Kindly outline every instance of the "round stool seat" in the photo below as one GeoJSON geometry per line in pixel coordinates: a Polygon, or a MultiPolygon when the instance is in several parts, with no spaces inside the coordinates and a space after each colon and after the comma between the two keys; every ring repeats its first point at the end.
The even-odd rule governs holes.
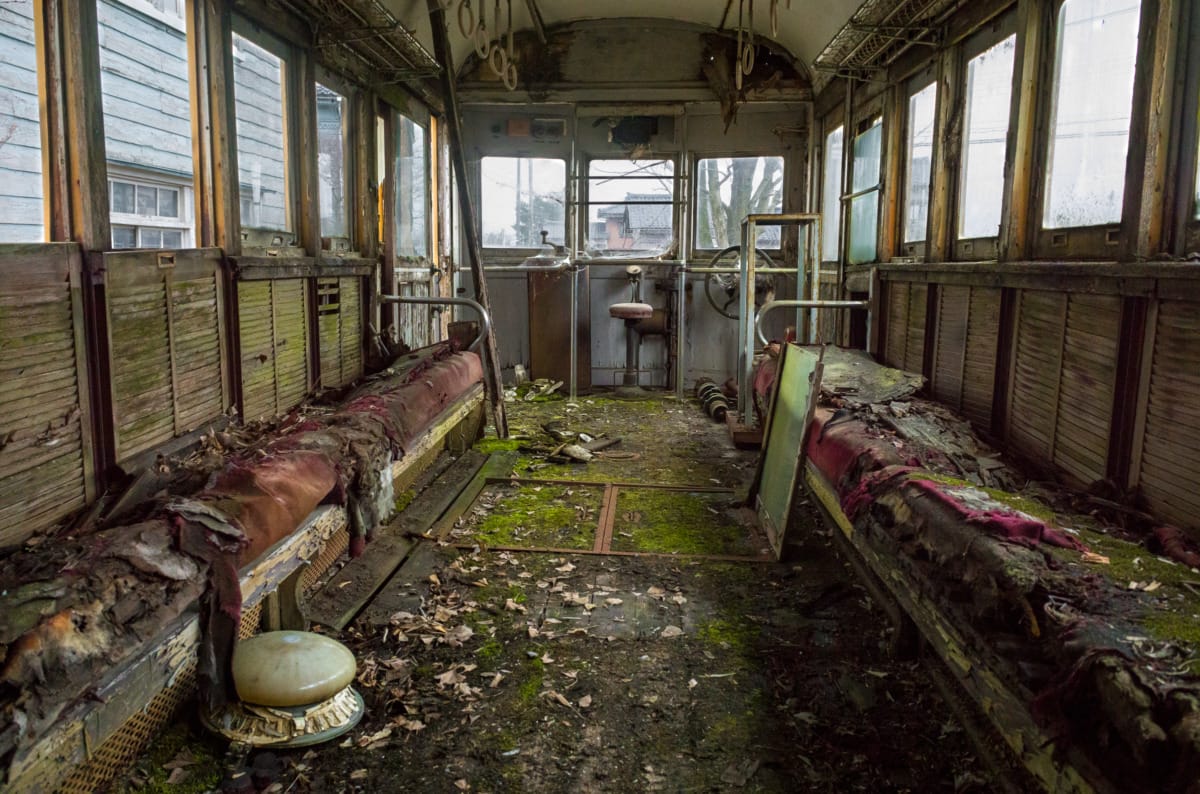
{"type": "Polygon", "coordinates": [[[651,318],[653,314],[653,308],[650,304],[629,302],[627,303],[618,303],[610,306],[610,315],[615,318],[626,320],[638,320],[651,318]]]}
{"type": "Polygon", "coordinates": [[[233,653],[232,674],[238,695],[242,701],[260,706],[291,707],[318,703],[331,697],[347,687],[354,679],[356,672],[356,660],[348,648],[335,640],[315,633],[295,631],[277,631],[261,634],[238,642],[233,653]]]}

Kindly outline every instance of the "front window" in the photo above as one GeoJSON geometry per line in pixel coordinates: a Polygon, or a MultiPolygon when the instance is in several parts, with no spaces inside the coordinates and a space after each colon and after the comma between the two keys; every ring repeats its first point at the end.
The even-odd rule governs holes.
{"type": "Polygon", "coordinates": [[[0,3],[0,39],[5,43],[0,48],[0,243],[39,242],[45,240],[41,139],[33,0],[0,3]]]}
{"type": "Polygon", "coordinates": [[[1130,0],[1066,0],[1059,11],[1055,90],[1047,173],[1047,187],[1043,223],[1046,228],[1082,227],[1117,223],[1121,220],[1141,4],[1130,0]]]}
{"type": "Polygon", "coordinates": [[[97,6],[105,148],[109,169],[109,179],[112,244],[113,248],[180,248],[192,245],[190,200],[185,202],[185,190],[190,194],[193,175],[191,126],[186,32],[178,27],[142,12],[137,6],[103,0],[97,6]],[[153,58],[145,55],[152,48],[153,58]]]}
{"type": "Polygon", "coordinates": [[[674,247],[674,162],[669,160],[594,160],[589,163],[588,182],[588,220],[587,251],[594,255],[658,255],[674,247]]]}
{"type": "MultiPolygon", "coordinates": [[[[697,197],[695,247],[699,249],[721,249],[740,244],[742,220],[749,214],[780,213],[783,207],[783,158],[775,156],[700,159],[697,165],[697,197]]],[[[763,226],[758,229],[757,246],[774,249],[780,247],[780,226],[763,226]]]]}
{"type": "Polygon", "coordinates": [[[566,164],[561,159],[488,156],[481,159],[481,214],[483,246],[491,248],[535,248],[541,245],[541,230],[547,231],[549,241],[563,244],[565,231],[566,164]]]}
{"type": "Polygon", "coordinates": [[[843,183],[842,163],[844,144],[844,126],[839,126],[826,136],[822,193],[822,260],[830,262],[839,261],[839,236],[842,211],[841,198],[843,183]]]}
{"type": "Polygon", "coordinates": [[[1001,220],[1007,135],[1009,123],[1016,36],[1010,36],[968,61],[965,116],[966,140],[964,148],[959,207],[958,239],[994,237],[998,235],[1001,220]]]}
{"type": "Polygon", "coordinates": [[[347,161],[345,149],[347,106],[347,99],[335,91],[317,83],[316,88],[319,205],[320,211],[320,228],[322,237],[348,237],[347,206],[347,161]]]}
{"type": "Polygon", "coordinates": [[[859,264],[876,261],[877,255],[879,195],[881,164],[882,117],[876,117],[866,129],[855,137],[852,152],[853,158],[849,226],[849,245],[848,260],[850,264],[859,264]]]}
{"type": "Polygon", "coordinates": [[[927,226],[931,178],[937,84],[931,83],[910,97],[908,109],[907,166],[905,190],[905,220],[904,243],[925,241],[927,235],[927,226]]]}
{"type": "Polygon", "coordinates": [[[112,248],[117,249],[148,248],[182,248],[191,246],[191,185],[122,176],[113,176],[110,168],[109,193],[112,228],[112,248]]]}
{"type": "Polygon", "coordinates": [[[242,225],[284,231],[291,230],[288,196],[283,93],[285,64],[282,59],[246,38],[235,33],[232,38],[234,73],[236,136],[242,216],[242,225]]]}

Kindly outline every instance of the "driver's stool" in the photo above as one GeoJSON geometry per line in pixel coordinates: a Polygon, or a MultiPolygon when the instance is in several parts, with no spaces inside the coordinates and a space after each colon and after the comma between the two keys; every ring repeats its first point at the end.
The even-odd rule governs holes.
{"type": "Polygon", "coordinates": [[[649,304],[638,302],[613,303],[610,307],[610,316],[624,321],[626,331],[626,361],[623,376],[623,385],[616,390],[618,396],[641,396],[642,390],[638,385],[638,371],[640,367],[639,354],[640,336],[636,329],[639,322],[651,318],[653,314],[653,307],[649,304]]]}

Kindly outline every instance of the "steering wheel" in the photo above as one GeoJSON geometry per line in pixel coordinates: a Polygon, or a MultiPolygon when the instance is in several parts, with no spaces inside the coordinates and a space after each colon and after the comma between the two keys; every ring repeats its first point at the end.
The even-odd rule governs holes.
{"type": "MultiPolygon", "coordinates": [[[[729,307],[737,302],[739,297],[740,273],[708,273],[705,278],[704,287],[705,297],[716,312],[729,319],[737,319],[736,308],[734,313],[729,313],[729,307]],[[714,296],[713,285],[718,285],[724,302],[720,304],[714,296]]],[[[755,283],[755,306],[759,307],[774,295],[774,279],[768,275],[756,274],[755,283]]],[[[708,267],[715,267],[730,254],[740,255],[740,245],[732,245],[722,250],[712,257],[708,267]]],[[[767,267],[774,267],[773,261],[763,250],[755,247],[756,257],[765,262],[767,267]]]]}

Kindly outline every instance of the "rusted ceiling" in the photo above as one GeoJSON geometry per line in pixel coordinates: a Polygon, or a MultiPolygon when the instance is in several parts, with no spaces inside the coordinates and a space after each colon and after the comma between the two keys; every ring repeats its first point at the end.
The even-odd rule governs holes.
{"type": "MultiPolygon", "coordinates": [[[[779,0],[777,32],[773,36],[769,0],[755,0],[753,26],[756,34],[773,39],[806,65],[811,65],[821,51],[850,19],[864,0],[779,0]]],[[[675,20],[719,28],[726,11],[727,0],[536,0],[545,25],[592,19],[643,18],[675,20]]],[[[384,4],[432,51],[426,0],[383,0],[384,4]]],[[[459,32],[456,22],[460,0],[448,0],[451,41],[456,65],[462,65],[471,45],[459,32]]],[[[518,30],[530,28],[532,24],[525,0],[513,0],[513,25],[518,30]]],[[[470,0],[474,11],[485,8],[488,27],[492,29],[495,0],[470,0]]],[[[739,0],[734,0],[725,23],[726,30],[737,27],[739,0]]],[[[502,0],[502,26],[507,24],[507,0],[502,0]]]]}

